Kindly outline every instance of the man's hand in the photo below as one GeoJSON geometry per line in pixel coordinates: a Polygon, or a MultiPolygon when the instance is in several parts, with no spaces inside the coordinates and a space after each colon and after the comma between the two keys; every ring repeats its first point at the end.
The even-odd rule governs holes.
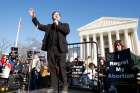
{"type": "Polygon", "coordinates": [[[58,21],[58,20],[54,20],[54,22],[57,26],[59,22],[58,21]]]}
{"type": "Polygon", "coordinates": [[[32,18],[36,17],[35,12],[33,8],[30,8],[28,12],[29,12],[29,14],[32,18]]]}

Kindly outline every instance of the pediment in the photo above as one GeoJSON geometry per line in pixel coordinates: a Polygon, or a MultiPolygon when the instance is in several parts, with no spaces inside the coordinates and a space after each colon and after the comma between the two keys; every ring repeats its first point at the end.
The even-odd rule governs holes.
{"type": "Polygon", "coordinates": [[[116,25],[127,23],[131,22],[135,22],[138,20],[135,18],[125,18],[111,17],[102,17],[86,25],[79,28],[78,31],[80,31],[88,29],[92,29],[106,27],[116,25]]]}

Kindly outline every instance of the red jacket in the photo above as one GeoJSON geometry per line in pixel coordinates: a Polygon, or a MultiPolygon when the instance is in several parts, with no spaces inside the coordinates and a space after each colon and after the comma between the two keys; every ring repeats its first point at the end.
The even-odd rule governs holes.
{"type": "Polygon", "coordinates": [[[1,59],[1,63],[3,66],[6,62],[6,55],[3,55],[1,59]]]}

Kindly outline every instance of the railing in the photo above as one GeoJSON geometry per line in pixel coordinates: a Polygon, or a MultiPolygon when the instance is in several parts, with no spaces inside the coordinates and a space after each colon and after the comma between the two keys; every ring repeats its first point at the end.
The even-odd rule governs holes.
{"type": "MultiPolygon", "coordinates": [[[[87,59],[89,55],[88,56],[87,51],[88,51],[91,53],[88,53],[92,56],[91,57],[93,61],[93,52],[94,54],[93,48],[96,48],[96,53],[97,57],[96,55],[97,59],[96,57],[97,65],[97,79],[98,77],[97,82],[97,90],[100,91],[99,76],[98,69],[99,71],[98,67],[99,68],[98,58],[99,58],[98,46],[97,42],[92,41],[90,42],[86,42],[72,43],[68,44],[68,48],[67,61],[71,61],[70,62],[76,58],[78,58],[79,60],[79,58],[85,61],[86,59],[86,57],[87,59]],[[88,43],[90,46],[91,51],[90,51],[87,49],[87,45],[89,48],[88,43]],[[81,55],[81,51],[83,51],[82,53],[81,55]],[[96,45],[96,47],[93,46],[96,45]]],[[[95,55],[94,56],[95,58],[95,55]]]]}

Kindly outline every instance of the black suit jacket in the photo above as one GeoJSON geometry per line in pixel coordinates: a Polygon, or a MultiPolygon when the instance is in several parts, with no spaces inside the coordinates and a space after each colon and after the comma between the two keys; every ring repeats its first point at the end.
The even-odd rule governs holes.
{"type": "MultiPolygon", "coordinates": [[[[69,33],[70,32],[69,25],[66,23],[62,23],[60,21],[58,26],[56,26],[56,31],[58,31],[58,47],[60,51],[60,52],[64,53],[68,52],[67,42],[66,37],[69,33]]],[[[47,51],[48,51],[52,44],[52,37],[50,36],[52,36],[50,32],[53,31],[52,28],[53,24],[44,25],[39,23],[39,22],[36,17],[32,19],[32,21],[36,27],[40,30],[45,32],[45,37],[44,35],[42,46],[42,50],[47,51]]]]}

